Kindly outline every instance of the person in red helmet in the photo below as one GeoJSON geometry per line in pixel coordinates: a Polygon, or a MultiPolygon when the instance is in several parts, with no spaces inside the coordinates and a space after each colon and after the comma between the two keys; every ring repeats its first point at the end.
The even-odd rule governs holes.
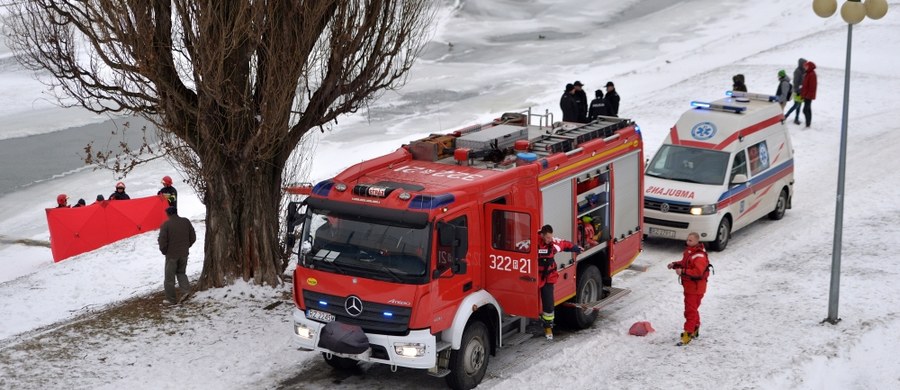
{"type": "Polygon", "coordinates": [[[173,182],[170,176],[164,176],[161,181],[163,187],[158,191],[158,195],[164,195],[168,201],[170,206],[177,207],[177,190],[172,186],[173,182]]]}
{"type": "Polygon", "coordinates": [[[68,201],[69,197],[65,194],[59,194],[57,197],[57,201],[58,205],[57,208],[69,208],[68,201]]]}
{"type": "Polygon", "coordinates": [[[126,188],[124,183],[120,181],[116,183],[115,192],[111,194],[108,198],[108,200],[129,200],[130,196],[125,192],[125,188],[126,188]]]}

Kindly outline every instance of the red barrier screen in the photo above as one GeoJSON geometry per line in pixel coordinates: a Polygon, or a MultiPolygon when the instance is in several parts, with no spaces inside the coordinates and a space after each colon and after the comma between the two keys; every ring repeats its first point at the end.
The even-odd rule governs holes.
{"type": "Polygon", "coordinates": [[[142,233],[158,229],[167,218],[165,211],[169,202],[161,195],[127,200],[108,200],[77,208],[60,208],[46,209],[52,253],[55,263],[72,256],[96,249],[116,241],[142,233]]]}

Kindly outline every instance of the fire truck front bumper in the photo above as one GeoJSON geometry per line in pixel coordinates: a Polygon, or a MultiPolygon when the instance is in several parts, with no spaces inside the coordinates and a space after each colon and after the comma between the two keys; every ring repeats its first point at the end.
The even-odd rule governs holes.
{"type": "Polygon", "coordinates": [[[369,349],[359,354],[345,354],[337,353],[319,346],[319,341],[324,323],[309,319],[304,311],[295,308],[293,312],[295,340],[300,348],[307,350],[322,352],[337,356],[361,361],[386,364],[402,367],[421,369],[430,369],[436,365],[436,338],[428,329],[422,330],[410,330],[407,335],[399,336],[365,333],[369,343],[369,349]]]}

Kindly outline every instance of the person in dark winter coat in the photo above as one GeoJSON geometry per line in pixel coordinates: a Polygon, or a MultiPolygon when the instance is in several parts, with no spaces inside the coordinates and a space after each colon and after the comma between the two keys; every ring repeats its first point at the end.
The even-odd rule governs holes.
{"type": "Polygon", "coordinates": [[[165,210],[169,218],[161,225],[158,240],[159,249],[165,257],[165,266],[164,287],[167,303],[174,305],[186,299],[191,293],[189,282],[186,272],[186,265],[190,248],[196,240],[196,233],[190,221],[177,215],[177,208],[169,207],[165,210]],[[181,291],[180,299],[176,297],[175,284],[176,277],[181,291]]]}
{"type": "Polygon", "coordinates": [[[793,74],[793,83],[794,103],[785,116],[786,118],[790,117],[791,113],[796,112],[794,122],[796,124],[800,124],[799,117],[803,101],[801,95],[802,84],[805,74],[805,64],[807,61],[803,58],[798,59],[798,65],[793,74]]]}
{"type": "Polygon", "coordinates": [[[811,103],[816,98],[817,86],[817,76],[815,71],[816,65],[811,60],[805,63],[805,69],[806,71],[803,82],[803,86],[801,90],[801,96],[804,102],[803,113],[804,114],[806,127],[810,127],[812,118],[811,103]]]}
{"type": "Polygon", "coordinates": [[[75,208],[82,207],[86,205],[86,201],[83,199],[79,199],[75,205],[72,207],[75,208]]]}
{"type": "Polygon", "coordinates": [[[108,198],[110,200],[129,200],[130,196],[125,192],[125,188],[126,188],[124,183],[120,181],[116,183],[116,188],[115,192],[111,194],[108,198]]]}
{"type": "Polygon", "coordinates": [[[68,201],[69,197],[65,194],[59,194],[57,197],[57,202],[58,204],[56,208],[69,208],[68,201]]]}
{"type": "Polygon", "coordinates": [[[538,285],[542,304],[542,310],[541,317],[545,331],[545,336],[549,339],[553,339],[552,329],[555,317],[554,306],[555,308],[554,292],[555,284],[558,279],[557,264],[554,257],[558,252],[563,251],[581,253],[582,249],[581,247],[569,241],[553,237],[553,228],[549,225],[544,225],[539,232],[540,237],[538,245],[538,263],[539,281],[538,285]]]}
{"type": "Polygon", "coordinates": [[[563,121],[568,122],[578,122],[578,110],[574,94],[574,84],[567,84],[566,89],[560,99],[560,107],[562,111],[563,121]]]}
{"type": "Polygon", "coordinates": [[[788,101],[791,99],[791,94],[792,86],[789,78],[784,70],[778,70],[778,77],[779,83],[776,92],[776,96],[780,105],[783,111],[788,101]]]}
{"type": "Polygon", "coordinates": [[[737,74],[733,76],[733,85],[732,90],[734,91],[747,92],[747,88],[745,84],[745,79],[743,74],[737,74]]]}
{"type": "Polygon", "coordinates": [[[607,90],[606,96],[604,98],[605,109],[608,116],[618,117],[619,106],[620,102],[620,98],[618,94],[612,81],[608,81],[605,86],[607,90]]]}
{"type": "Polygon", "coordinates": [[[606,111],[604,98],[602,90],[599,89],[595,91],[595,98],[590,102],[588,119],[591,121],[596,120],[598,116],[608,116],[607,109],[606,111]]]}
{"type": "Polygon", "coordinates": [[[699,234],[695,232],[690,232],[687,238],[682,260],[668,264],[668,269],[674,269],[680,278],[684,293],[684,313],[685,319],[684,330],[681,334],[681,345],[686,344],[699,335],[700,320],[699,307],[706,291],[709,272],[709,261],[707,253],[703,245],[699,240],[699,234]]]}
{"type": "Polygon", "coordinates": [[[164,176],[161,181],[163,187],[158,191],[158,195],[164,195],[168,201],[169,205],[173,207],[177,207],[177,190],[172,186],[173,182],[170,176],[164,176]]]}
{"type": "Polygon", "coordinates": [[[579,81],[575,81],[573,84],[575,91],[573,95],[574,96],[577,109],[577,122],[583,123],[587,123],[588,107],[588,103],[585,91],[583,89],[583,84],[579,81]]]}

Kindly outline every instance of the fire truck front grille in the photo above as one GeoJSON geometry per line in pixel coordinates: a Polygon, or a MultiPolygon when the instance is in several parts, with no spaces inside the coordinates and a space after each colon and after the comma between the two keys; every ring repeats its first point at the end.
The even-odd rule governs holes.
{"type": "Polygon", "coordinates": [[[349,314],[356,311],[352,308],[347,310],[347,303],[348,297],[342,297],[304,290],[303,299],[306,308],[325,312],[335,315],[335,320],[346,324],[357,325],[367,332],[390,335],[404,335],[408,333],[411,311],[409,307],[396,306],[360,300],[362,312],[355,316],[349,314]]]}
{"type": "Polygon", "coordinates": [[[669,203],[650,200],[644,199],[644,205],[645,209],[648,209],[660,211],[664,208],[662,204],[666,204],[667,210],[666,212],[675,213],[686,214],[690,214],[691,205],[682,205],[669,203]]]}
{"type": "Polygon", "coordinates": [[[687,229],[690,223],[685,222],[681,222],[671,221],[653,218],[645,217],[644,220],[645,223],[656,225],[682,229],[687,229]]]}

